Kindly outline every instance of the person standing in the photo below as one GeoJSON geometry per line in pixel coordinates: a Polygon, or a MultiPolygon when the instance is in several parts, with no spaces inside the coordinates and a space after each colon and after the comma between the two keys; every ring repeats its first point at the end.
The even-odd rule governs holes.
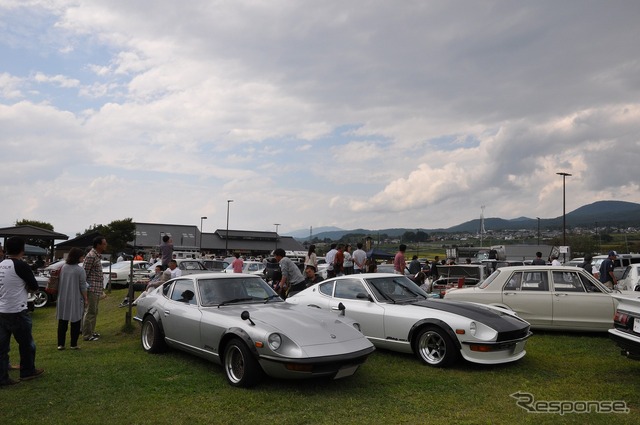
{"type": "Polygon", "coordinates": [[[168,268],[165,272],[169,272],[169,279],[171,279],[182,276],[182,272],[183,271],[178,268],[177,260],[173,259],[169,261],[168,268]]]}
{"type": "Polygon", "coordinates": [[[305,280],[297,265],[293,263],[292,259],[287,258],[284,249],[278,248],[274,251],[274,255],[280,266],[282,276],[278,285],[277,285],[279,294],[284,298],[288,293],[291,288],[301,283],[305,280]]]}
{"type": "Polygon", "coordinates": [[[412,260],[409,265],[408,269],[411,276],[415,277],[420,271],[421,273],[421,265],[418,259],[418,255],[413,255],[412,260]]]}
{"type": "Polygon", "coordinates": [[[313,266],[317,271],[317,256],[315,251],[317,247],[313,244],[312,243],[309,247],[308,252],[305,258],[304,265],[305,267],[309,266],[313,266]]]}
{"type": "Polygon", "coordinates": [[[86,279],[89,285],[87,292],[88,302],[85,306],[82,328],[83,341],[95,341],[99,339],[100,335],[95,330],[98,312],[99,301],[103,294],[103,276],[101,263],[102,253],[107,249],[107,240],[102,236],[97,236],[93,241],[93,247],[85,257],[83,265],[86,275],[86,279]]]}
{"type": "Polygon", "coordinates": [[[88,305],[87,284],[86,272],[79,264],[82,260],[84,253],[80,248],[73,247],[70,251],[67,257],[66,264],[63,265],[59,274],[59,280],[58,293],[56,305],[56,317],[58,321],[57,335],[58,345],[58,350],[65,350],[66,334],[70,323],[70,348],[75,350],[79,348],[77,343],[80,335],[82,319],[85,305],[88,305]]]}
{"type": "Polygon", "coordinates": [[[588,273],[593,275],[594,273],[594,267],[592,263],[593,257],[591,254],[586,254],[584,258],[584,262],[578,267],[580,267],[587,271],[588,273]]]}
{"type": "Polygon", "coordinates": [[[599,271],[600,275],[599,280],[606,286],[610,289],[614,289],[614,285],[617,285],[617,280],[615,276],[614,271],[615,266],[614,262],[617,257],[617,251],[610,251],[608,254],[608,258],[602,261],[599,271]]]}
{"type": "Polygon", "coordinates": [[[558,259],[557,254],[556,256],[555,254],[551,256],[551,265],[554,266],[560,266],[562,265],[558,259]]]}
{"type": "Polygon", "coordinates": [[[334,269],[335,256],[337,252],[337,244],[334,243],[330,245],[330,250],[326,255],[326,263],[328,264],[327,269],[327,278],[331,278],[336,276],[336,273],[334,269]]]}
{"type": "Polygon", "coordinates": [[[24,255],[25,241],[21,238],[16,236],[8,238],[5,245],[6,257],[0,264],[0,386],[12,385],[20,382],[9,378],[9,356],[11,335],[18,342],[20,357],[20,380],[25,381],[30,380],[44,374],[44,369],[35,368],[36,345],[32,335],[32,320],[27,307],[28,292],[37,291],[39,287],[34,275],[28,264],[22,260],[24,255]]]}
{"type": "Polygon", "coordinates": [[[235,256],[235,260],[233,261],[231,265],[234,273],[242,273],[243,271],[243,261],[240,257],[240,253],[235,253],[234,256],[235,256]]]}
{"type": "Polygon", "coordinates": [[[430,278],[434,281],[438,279],[439,277],[438,265],[439,261],[439,256],[435,255],[434,260],[431,264],[430,274],[430,278]]]}
{"type": "Polygon", "coordinates": [[[356,246],[358,248],[353,252],[352,257],[354,264],[354,273],[357,274],[366,272],[366,260],[367,258],[366,253],[363,249],[363,244],[359,241],[356,246]]]}
{"type": "Polygon", "coordinates": [[[345,260],[344,251],[344,244],[338,244],[336,253],[334,258],[333,265],[335,276],[342,276],[344,273],[344,258],[345,260]]]}
{"type": "Polygon", "coordinates": [[[349,275],[354,273],[354,264],[352,258],[351,249],[351,245],[347,244],[344,251],[343,271],[345,275],[349,275]]]}
{"type": "Polygon", "coordinates": [[[536,252],[536,257],[532,262],[531,264],[534,265],[546,265],[546,263],[542,258],[542,252],[538,252],[540,251],[536,252]]]}
{"type": "Polygon", "coordinates": [[[401,244],[394,258],[394,273],[404,275],[404,270],[406,267],[406,262],[405,257],[404,255],[406,250],[406,246],[405,244],[401,244]]]}
{"type": "Polygon", "coordinates": [[[163,235],[162,242],[159,248],[160,253],[162,262],[163,270],[166,270],[168,266],[170,261],[173,257],[173,253],[174,247],[172,239],[167,235],[163,235]]]}

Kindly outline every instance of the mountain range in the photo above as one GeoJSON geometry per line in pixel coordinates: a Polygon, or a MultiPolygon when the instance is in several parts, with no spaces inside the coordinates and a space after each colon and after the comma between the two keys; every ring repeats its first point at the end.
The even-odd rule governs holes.
{"type": "MultiPolygon", "coordinates": [[[[566,214],[566,228],[585,227],[590,228],[601,227],[640,227],[640,204],[629,202],[608,200],[610,201],[600,201],[583,206],[566,214]]],[[[563,216],[539,220],[536,218],[520,217],[512,219],[484,218],[484,227],[486,231],[517,230],[523,229],[536,230],[539,224],[541,229],[562,229],[563,216]]],[[[319,227],[313,229],[313,236],[321,239],[328,238],[332,240],[337,240],[348,233],[366,234],[382,233],[392,237],[399,236],[408,231],[416,231],[416,228],[394,228],[374,230],[370,229],[361,229],[346,230],[335,227],[319,227]]],[[[420,230],[430,233],[479,233],[481,224],[480,217],[448,228],[427,229],[421,228],[420,230]]],[[[310,235],[310,229],[302,229],[285,234],[300,240],[308,240],[310,235]]]]}

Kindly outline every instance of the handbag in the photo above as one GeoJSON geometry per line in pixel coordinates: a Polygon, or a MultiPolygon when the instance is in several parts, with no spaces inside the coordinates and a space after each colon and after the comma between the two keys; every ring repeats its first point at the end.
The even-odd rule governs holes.
{"type": "Polygon", "coordinates": [[[59,280],[62,268],[61,266],[61,268],[54,270],[51,271],[50,274],[45,290],[48,294],[52,295],[56,295],[58,292],[59,280]]]}

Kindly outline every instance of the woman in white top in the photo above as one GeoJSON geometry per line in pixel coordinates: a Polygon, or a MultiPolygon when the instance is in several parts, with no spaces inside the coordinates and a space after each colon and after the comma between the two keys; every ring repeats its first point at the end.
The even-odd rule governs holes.
{"type": "Polygon", "coordinates": [[[316,271],[317,271],[317,256],[315,252],[316,247],[313,243],[309,248],[308,252],[305,258],[304,266],[313,266],[316,271]]]}

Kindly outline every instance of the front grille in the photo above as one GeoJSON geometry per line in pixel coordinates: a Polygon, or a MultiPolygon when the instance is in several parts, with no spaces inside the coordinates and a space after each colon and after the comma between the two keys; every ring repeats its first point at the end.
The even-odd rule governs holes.
{"type": "Polygon", "coordinates": [[[498,333],[497,342],[516,340],[524,338],[529,334],[529,326],[524,327],[524,328],[510,331],[506,331],[498,333]]]}

